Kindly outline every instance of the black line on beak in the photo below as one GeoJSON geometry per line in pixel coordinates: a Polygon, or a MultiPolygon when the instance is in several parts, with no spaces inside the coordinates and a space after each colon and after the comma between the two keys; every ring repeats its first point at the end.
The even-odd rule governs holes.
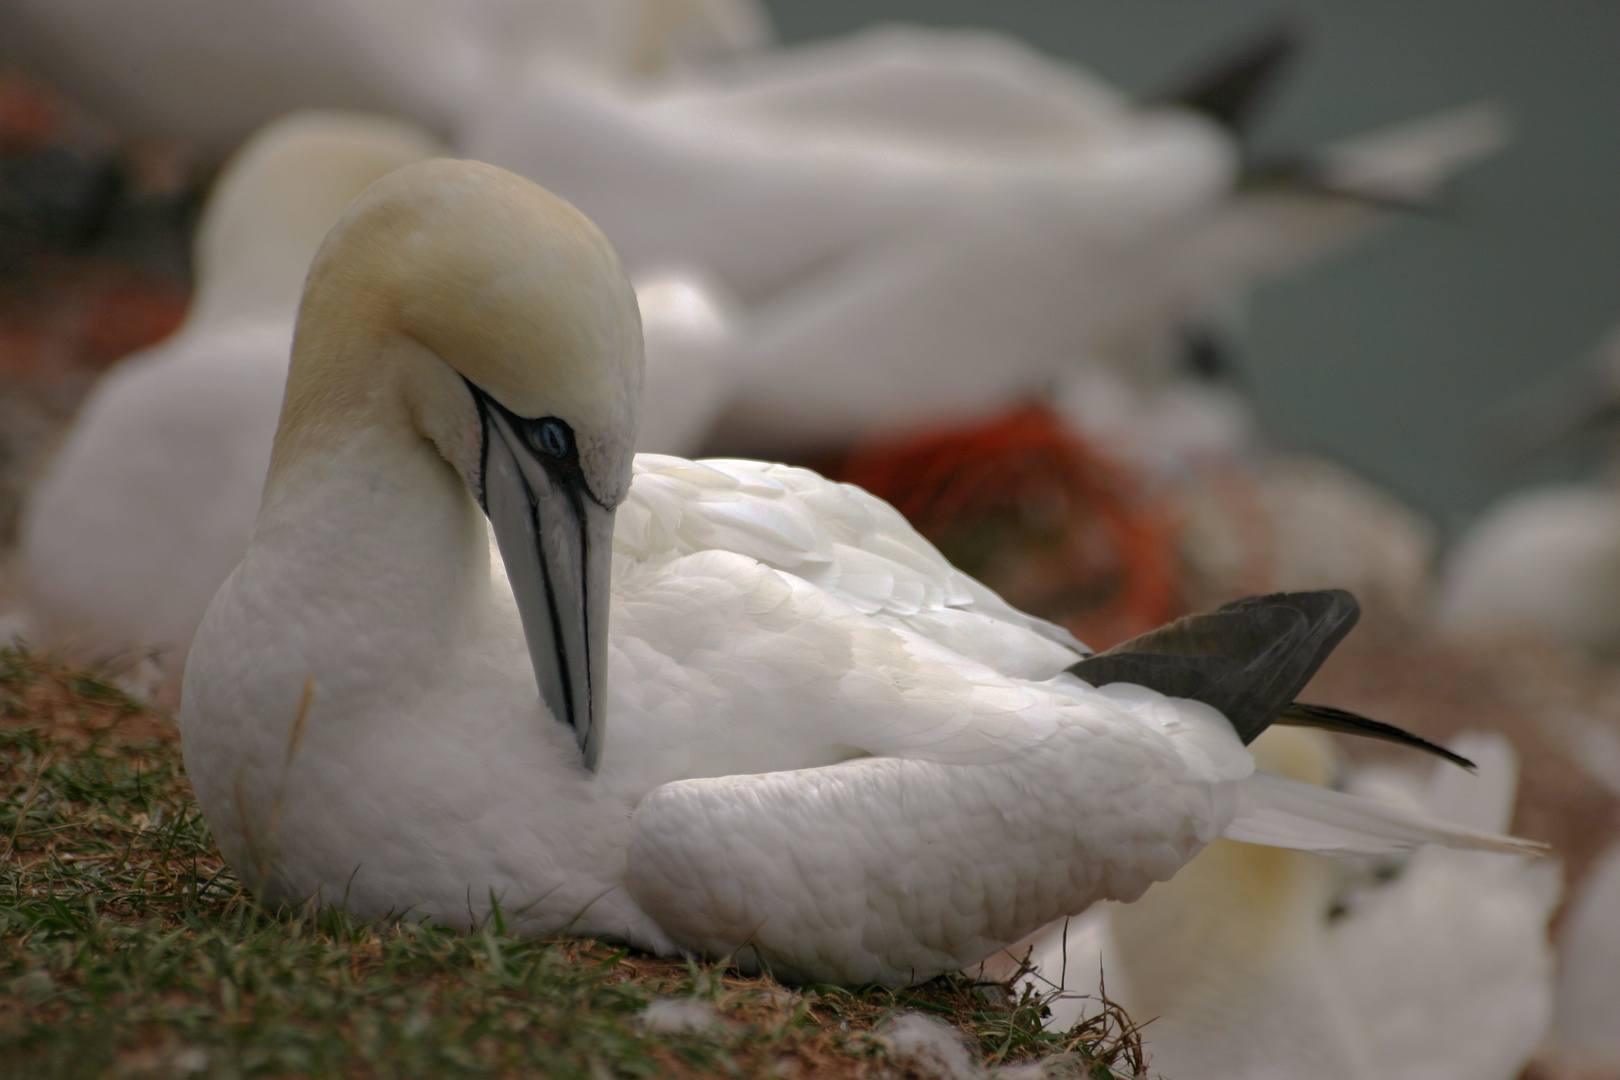
{"type": "MultiPolygon", "coordinates": [[[[572,427],[558,417],[526,418],[512,412],[463,376],[479,411],[481,438],[477,499],[488,516],[487,479],[493,438],[505,438],[496,430],[495,413],[521,442],[521,446],[506,445],[513,456],[524,453],[548,473],[553,489],[564,496],[572,512],[576,543],[583,567],[587,565],[590,550],[584,498],[598,502],[583,475],[572,427]]],[[[582,603],[580,614],[585,646],[583,665],[586,685],[583,697],[575,691],[553,569],[547,558],[538,559],[545,597],[567,722],[577,733],[589,728],[593,719],[581,713],[596,689],[597,676],[590,652],[591,620],[590,603],[582,603]]],[[[522,479],[528,503],[528,526],[538,545],[542,532],[539,498],[526,478],[522,479]]]]}

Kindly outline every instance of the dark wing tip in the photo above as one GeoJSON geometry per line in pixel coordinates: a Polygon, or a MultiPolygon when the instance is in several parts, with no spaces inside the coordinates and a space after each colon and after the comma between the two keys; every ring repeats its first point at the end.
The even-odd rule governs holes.
{"type": "Polygon", "coordinates": [[[1247,597],[1208,613],[1186,616],[1070,667],[1072,673],[1096,686],[1111,682],[1133,682],[1175,697],[1194,698],[1224,714],[1245,745],[1251,742],[1288,706],[1358,619],[1359,607],[1354,597],[1341,589],[1247,597]]]}
{"type": "Polygon", "coordinates": [[[1349,619],[1352,626],[1359,615],[1359,603],[1351,592],[1343,589],[1318,590],[1251,595],[1231,601],[1216,610],[1223,611],[1243,611],[1265,606],[1283,605],[1296,609],[1308,618],[1329,617],[1336,619],[1349,619]]]}
{"type": "Polygon", "coordinates": [[[1394,725],[1371,719],[1349,711],[1331,707],[1294,702],[1280,714],[1276,722],[1292,726],[1311,727],[1338,733],[1373,738],[1420,750],[1435,755],[1472,772],[1477,771],[1475,763],[1465,757],[1394,725]]]}
{"type": "Polygon", "coordinates": [[[1236,135],[1242,135],[1252,127],[1255,116],[1271,89],[1302,45],[1304,36],[1295,23],[1286,19],[1280,19],[1151,100],[1158,103],[1177,104],[1203,113],[1236,135]]]}

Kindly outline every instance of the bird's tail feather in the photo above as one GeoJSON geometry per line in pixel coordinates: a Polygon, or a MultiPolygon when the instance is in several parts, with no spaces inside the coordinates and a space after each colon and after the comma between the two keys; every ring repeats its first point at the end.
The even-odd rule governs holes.
{"type": "Polygon", "coordinates": [[[1267,773],[1256,773],[1240,782],[1241,809],[1222,835],[1227,839],[1339,856],[1391,854],[1424,844],[1523,855],[1545,855],[1547,847],[1537,842],[1480,831],[1373,801],[1267,773]]]}

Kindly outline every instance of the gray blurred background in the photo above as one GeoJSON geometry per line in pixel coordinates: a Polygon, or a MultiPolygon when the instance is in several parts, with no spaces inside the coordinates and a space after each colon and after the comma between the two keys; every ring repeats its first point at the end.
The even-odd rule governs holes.
{"type": "Polygon", "coordinates": [[[1573,0],[1333,0],[1312,3],[1182,0],[766,0],[785,43],[842,33],[882,20],[983,26],[1015,34],[1053,55],[1073,59],[1126,91],[1150,93],[1284,15],[1302,30],[1307,43],[1261,121],[1254,142],[1260,148],[1304,148],[1437,108],[1488,98],[1509,108],[1518,136],[1504,152],[1465,173],[1439,214],[1402,220],[1350,252],[1257,291],[1240,345],[1239,363],[1271,433],[1282,442],[1334,456],[1399,493],[1453,532],[1506,488],[1592,467],[1571,453],[1509,468],[1491,459],[1491,423],[1525,393],[1559,380],[1620,317],[1620,3],[1573,0]]]}

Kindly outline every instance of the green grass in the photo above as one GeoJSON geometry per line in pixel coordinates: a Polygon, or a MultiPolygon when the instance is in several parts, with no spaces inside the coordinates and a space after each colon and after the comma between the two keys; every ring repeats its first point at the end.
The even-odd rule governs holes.
{"type": "Polygon", "coordinates": [[[922,1076],[922,1063],[893,1060],[878,1032],[885,1019],[902,1010],[925,1011],[957,1025],[988,1067],[1043,1058],[1053,1073],[1103,1077],[1141,1072],[1141,1046],[1127,1020],[1115,1011],[1072,1033],[1042,1031],[1043,1001],[1031,995],[998,1007],[1007,996],[953,976],[904,991],[824,986],[790,989],[717,966],[644,956],[592,940],[517,940],[496,924],[470,936],[403,921],[359,922],[333,911],[263,910],[222,863],[189,792],[172,723],[92,675],[17,651],[0,651],[0,1077],[399,1077],[922,1076]],[[651,1030],[642,1015],[650,1000],[696,997],[712,1010],[712,1021],[696,1030],[651,1030]]]}

